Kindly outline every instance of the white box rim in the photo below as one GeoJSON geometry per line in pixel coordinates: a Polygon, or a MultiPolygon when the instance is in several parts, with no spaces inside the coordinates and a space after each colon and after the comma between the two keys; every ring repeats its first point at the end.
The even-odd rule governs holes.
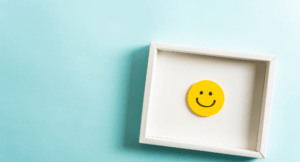
{"type": "Polygon", "coordinates": [[[198,47],[179,45],[170,44],[154,42],[150,42],[150,46],[147,71],[145,87],[143,107],[139,142],[141,143],[157,145],[173,147],[205,151],[227,154],[250,157],[265,159],[266,157],[266,150],[269,127],[272,99],[275,72],[276,56],[252,53],[231,51],[225,50],[213,49],[198,47]],[[168,140],[166,139],[159,139],[146,137],[146,132],[149,107],[151,107],[151,95],[153,90],[152,86],[155,75],[156,60],[157,56],[158,50],[171,51],[176,52],[197,54],[210,56],[230,58],[237,59],[258,61],[262,61],[267,63],[264,86],[263,94],[263,98],[261,112],[260,117],[258,137],[256,151],[251,150],[228,147],[224,147],[209,145],[197,144],[185,142],[168,140]]]}

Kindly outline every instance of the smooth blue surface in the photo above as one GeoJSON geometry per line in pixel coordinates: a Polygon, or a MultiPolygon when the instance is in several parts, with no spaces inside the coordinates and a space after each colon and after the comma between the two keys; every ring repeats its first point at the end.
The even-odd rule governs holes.
{"type": "Polygon", "coordinates": [[[267,154],[266,162],[299,161],[300,132],[299,128],[300,118],[300,76],[298,72],[300,67],[300,0],[278,0],[270,1],[251,0],[244,1],[236,0],[223,1],[175,0],[163,1],[159,0],[147,1],[131,0],[127,1],[65,0],[47,0],[43,1],[33,0],[0,0],[0,162],[78,162],[123,161],[133,162],[148,161],[199,161],[208,162],[231,161],[261,161],[256,159],[179,149],[138,144],[138,140],[149,44],[151,41],[257,53],[271,54],[278,56],[273,105],[267,154]]]}

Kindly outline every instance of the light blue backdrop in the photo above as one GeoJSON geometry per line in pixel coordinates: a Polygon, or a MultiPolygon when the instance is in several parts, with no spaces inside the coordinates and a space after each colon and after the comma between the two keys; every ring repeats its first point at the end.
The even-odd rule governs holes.
{"type": "Polygon", "coordinates": [[[149,44],[151,41],[266,54],[278,55],[274,95],[267,155],[266,162],[299,161],[300,132],[299,128],[300,118],[300,76],[298,72],[300,67],[300,1],[296,0],[249,0],[245,1],[235,0],[224,1],[176,0],[163,1],[159,0],[146,1],[130,0],[126,1],[66,0],[47,0],[43,1],[33,0],[0,0],[0,162],[77,162],[126,161],[130,162],[151,161],[199,161],[208,162],[231,161],[261,161],[257,159],[155,146],[138,144],[139,132],[149,44]]]}

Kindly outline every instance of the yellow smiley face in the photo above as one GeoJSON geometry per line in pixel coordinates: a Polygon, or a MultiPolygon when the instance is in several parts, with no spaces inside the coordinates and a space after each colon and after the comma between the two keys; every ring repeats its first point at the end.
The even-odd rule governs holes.
{"type": "Polygon", "coordinates": [[[187,101],[190,108],[194,113],[200,116],[206,117],[214,115],[219,112],[222,108],[225,100],[224,93],[221,87],[216,83],[212,81],[208,80],[203,80],[194,84],[190,89],[187,96],[187,101]]]}

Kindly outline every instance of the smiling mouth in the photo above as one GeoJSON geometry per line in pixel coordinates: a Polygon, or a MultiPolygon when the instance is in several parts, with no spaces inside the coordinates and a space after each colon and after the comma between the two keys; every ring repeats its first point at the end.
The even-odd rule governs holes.
{"type": "Polygon", "coordinates": [[[216,101],[215,99],[212,104],[208,106],[202,105],[198,100],[198,98],[196,98],[196,101],[200,106],[205,107],[210,107],[214,105],[216,101]]]}

